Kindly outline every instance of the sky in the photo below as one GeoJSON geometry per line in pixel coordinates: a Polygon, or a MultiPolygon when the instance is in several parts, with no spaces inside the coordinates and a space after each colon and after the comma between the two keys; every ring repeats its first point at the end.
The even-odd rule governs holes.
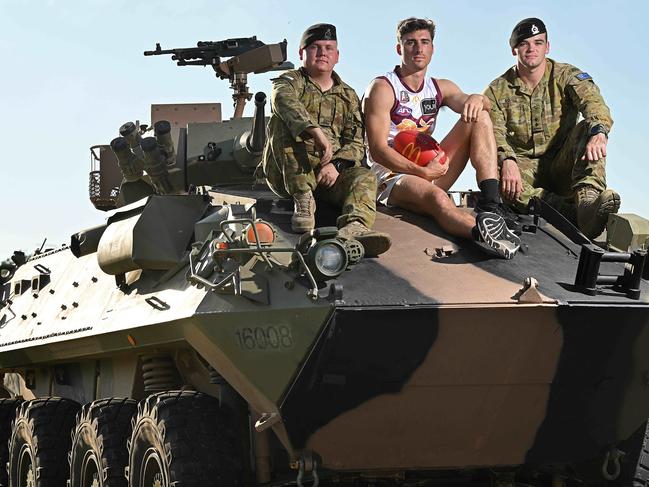
{"type": "MultiPolygon", "coordinates": [[[[513,25],[530,15],[543,19],[548,29],[551,59],[575,65],[588,72],[599,86],[615,120],[608,147],[608,185],[622,194],[622,212],[649,216],[649,163],[642,145],[649,137],[646,120],[649,112],[649,96],[645,89],[649,76],[647,24],[649,2],[637,0],[575,2],[563,0],[490,2],[464,0],[407,2],[397,1],[351,2],[233,1],[17,0],[0,0],[0,200],[3,209],[0,228],[0,261],[17,249],[32,251],[47,237],[47,247],[60,247],[76,231],[103,223],[106,215],[93,207],[88,198],[89,146],[110,142],[123,122],[136,119],[148,124],[151,103],[221,102],[224,118],[232,115],[231,91],[227,82],[215,78],[210,68],[176,66],[168,56],[144,57],[141,53],[161,43],[163,48],[195,46],[197,41],[255,36],[268,44],[288,39],[289,60],[298,65],[298,42],[305,27],[321,21],[336,24],[341,55],[336,72],[361,95],[370,81],[397,65],[395,30],[397,21],[408,16],[427,17],[436,21],[435,53],[428,74],[453,80],[467,93],[481,93],[489,82],[515,63],[507,42],[513,25]]],[[[448,110],[440,115],[435,134],[440,140],[458,118],[448,110]]],[[[269,92],[271,74],[249,76],[250,90],[269,92]]],[[[474,172],[468,167],[453,189],[476,188],[474,172]]],[[[250,116],[253,108],[250,103],[245,115],[250,116]]]]}

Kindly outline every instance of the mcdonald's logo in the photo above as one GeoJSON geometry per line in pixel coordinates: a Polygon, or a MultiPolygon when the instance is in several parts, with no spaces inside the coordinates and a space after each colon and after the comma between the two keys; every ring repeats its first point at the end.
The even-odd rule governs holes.
{"type": "Polygon", "coordinates": [[[411,161],[417,163],[419,158],[421,154],[421,147],[416,147],[414,143],[410,142],[404,148],[401,153],[405,157],[411,161]]]}

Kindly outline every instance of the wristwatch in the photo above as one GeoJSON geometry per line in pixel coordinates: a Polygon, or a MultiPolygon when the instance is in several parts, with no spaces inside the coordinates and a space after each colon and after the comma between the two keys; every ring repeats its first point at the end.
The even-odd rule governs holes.
{"type": "Polygon", "coordinates": [[[590,136],[593,136],[600,133],[604,134],[608,139],[608,131],[604,125],[600,124],[595,124],[597,125],[592,126],[590,130],[590,136]]]}

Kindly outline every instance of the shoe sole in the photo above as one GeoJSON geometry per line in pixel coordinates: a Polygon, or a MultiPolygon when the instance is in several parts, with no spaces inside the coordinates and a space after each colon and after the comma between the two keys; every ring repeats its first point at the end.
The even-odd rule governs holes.
{"type": "Polygon", "coordinates": [[[601,194],[602,202],[598,211],[598,216],[604,216],[604,214],[607,218],[610,213],[616,213],[619,209],[621,204],[621,200],[620,196],[615,192],[610,190],[606,190],[601,194]]]}
{"type": "Polygon", "coordinates": [[[509,260],[513,258],[520,247],[520,240],[507,226],[503,218],[497,214],[487,213],[482,213],[480,218],[477,221],[477,227],[481,237],[486,245],[486,249],[492,251],[499,256],[509,260]],[[504,233],[507,239],[497,239],[492,236],[492,228],[500,233],[504,233]]]}
{"type": "Polygon", "coordinates": [[[309,232],[315,228],[315,221],[309,224],[296,224],[292,219],[291,224],[291,226],[292,232],[301,234],[304,233],[309,232]]]}
{"type": "Polygon", "coordinates": [[[604,230],[608,221],[608,216],[611,214],[617,213],[621,204],[621,199],[618,193],[611,190],[605,190],[600,195],[601,201],[600,205],[595,214],[595,221],[590,232],[584,232],[588,238],[597,238],[604,230]]]}

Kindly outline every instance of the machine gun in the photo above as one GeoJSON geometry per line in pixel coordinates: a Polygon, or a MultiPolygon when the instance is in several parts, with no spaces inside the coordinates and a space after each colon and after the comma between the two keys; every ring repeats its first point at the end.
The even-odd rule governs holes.
{"type": "Polygon", "coordinates": [[[292,69],[294,64],[286,61],[287,55],[287,41],[267,45],[254,36],[247,38],[235,38],[218,41],[198,41],[197,47],[164,49],[157,42],[155,50],[143,52],[145,56],[172,54],[172,60],[176,61],[178,66],[211,66],[214,70],[217,77],[221,79],[229,79],[230,85],[233,90],[234,112],[233,118],[242,118],[245,103],[251,99],[252,95],[248,90],[247,77],[248,73],[261,73],[269,71],[292,69]],[[231,58],[222,61],[226,57],[231,58]]]}

